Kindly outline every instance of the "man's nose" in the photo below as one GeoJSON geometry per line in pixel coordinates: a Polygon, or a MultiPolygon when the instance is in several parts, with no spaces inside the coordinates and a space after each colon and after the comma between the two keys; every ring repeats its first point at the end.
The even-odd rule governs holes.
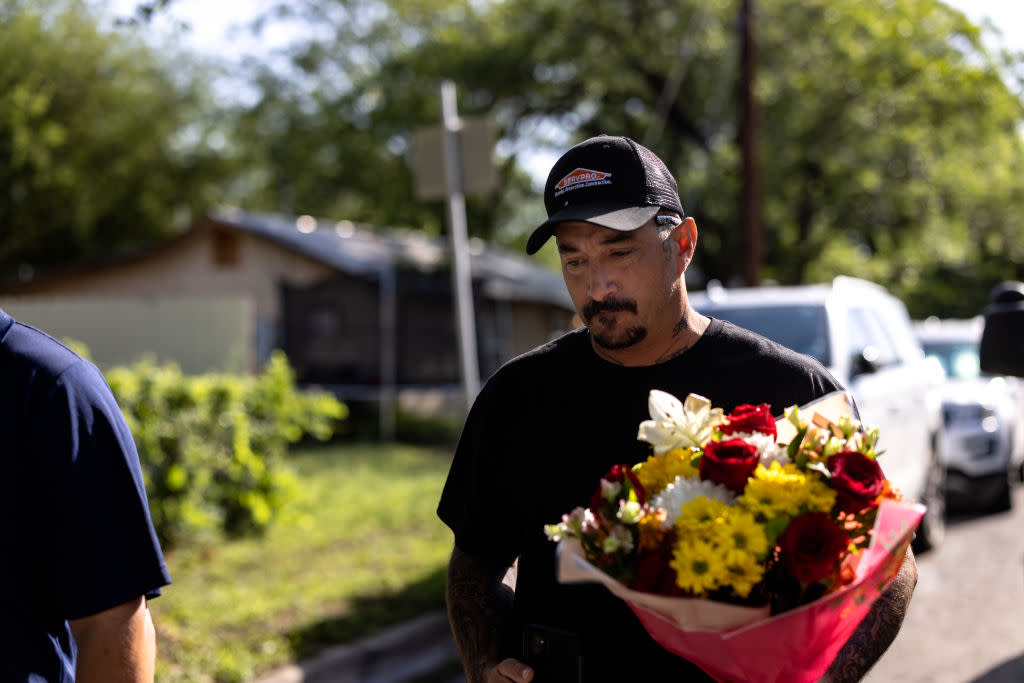
{"type": "Polygon", "coordinates": [[[614,278],[608,269],[596,265],[591,267],[589,275],[589,280],[588,293],[591,299],[597,301],[601,301],[618,291],[618,286],[614,278]]]}

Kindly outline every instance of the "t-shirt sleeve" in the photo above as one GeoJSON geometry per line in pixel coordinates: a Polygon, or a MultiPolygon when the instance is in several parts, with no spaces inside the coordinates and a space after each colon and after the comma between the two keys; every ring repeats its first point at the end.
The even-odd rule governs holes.
{"type": "Polygon", "coordinates": [[[45,403],[35,414],[38,452],[53,468],[54,542],[59,551],[55,591],[67,619],[92,615],[141,596],[154,597],[171,581],[152,522],[135,443],[113,395],[99,371],[88,362],[79,362],[64,370],[45,403]]]}
{"type": "Polygon", "coordinates": [[[513,437],[508,433],[510,414],[505,415],[506,422],[503,426],[493,377],[477,397],[467,417],[437,509],[438,516],[453,531],[456,546],[466,553],[510,564],[520,552],[522,539],[522,525],[518,510],[515,458],[510,447],[513,437]]]}

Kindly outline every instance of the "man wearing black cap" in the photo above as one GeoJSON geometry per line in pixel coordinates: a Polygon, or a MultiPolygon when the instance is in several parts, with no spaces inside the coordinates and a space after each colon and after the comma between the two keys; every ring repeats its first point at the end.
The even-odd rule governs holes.
{"type": "MultiPolygon", "coordinates": [[[[628,681],[656,673],[678,681],[712,681],[696,666],[667,652],[652,640],[626,605],[599,584],[560,584],[555,577],[554,544],[546,539],[542,527],[589,500],[597,481],[614,464],[639,462],[648,456],[648,445],[636,439],[638,424],[648,417],[647,402],[651,388],[681,397],[697,392],[728,412],[740,404],[769,403],[776,414],[791,405],[802,405],[842,388],[820,363],[730,324],[702,316],[688,304],[684,274],[695,252],[697,225],[681,208],[675,179],[655,153],[625,137],[598,136],[574,146],[555,163],[546,182],[544,198],[548,219],[529,236],[527,251],[532,254],[554,235],[566,285],[584,326],[507,363],[486,382],[468,416],[437,511],[455,535],[455,545],[448,572],[448,608],[452,628],[469,681],[595,681],[628,681]],[[501,580],[515,566],[514,591],[501,580]]],[[[910,553],[900,574],[841,652],[823,681],[858,681],[896,636],[916,579],[916,566],[910,553]]]]}

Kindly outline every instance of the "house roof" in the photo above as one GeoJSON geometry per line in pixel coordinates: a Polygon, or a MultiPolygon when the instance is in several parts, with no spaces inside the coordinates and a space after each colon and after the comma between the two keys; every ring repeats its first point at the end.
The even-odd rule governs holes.
{"type": "MultiPolygon", "coordinates": [[[[376,279],[393,267],[430,273],[448,269],[450,250],[446,240],[410,230],[382,230],[346,221],[337,222],[305,216],[299,218],[272,214],[250,213],[232,209],[217,209],[207,213],[207,220],[221,226],[260,237],[340,271],[376,279]]],[[[572,310],[572,304],[560,275],[533,263],[527,257],[487,245],[479,240],[470,240],[470,270],[475,283],[489,299],[517,301],[541,301],[572,310]]]]}

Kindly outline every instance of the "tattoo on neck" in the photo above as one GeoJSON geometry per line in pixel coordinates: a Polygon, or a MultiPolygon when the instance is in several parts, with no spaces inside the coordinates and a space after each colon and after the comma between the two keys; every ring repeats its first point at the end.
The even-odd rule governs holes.
{"type": "Polygon", "coordinates": [[[672,337],[677,337],[685,331],[690,330],[689,326],[686,313],[684,311],[684,314],[674,327],[672,333],[672,337]]]}
{"type": "Polygon", "coordinates": [[[673,329],[672,335],[674,338],[679,336],[686,331],[692,331],[689,322],[689,317],[690,307],[688,302],[684,298],[683,305],[683,309],[682,314],[679,320],[676,324],[673,329]]]}
{"type": "MultiPolygon", "coordinates": [[[[672,339],[679,339],[683,332],[692,331],[688,319],[688,313],[689,309],[687,305],[682,316],[672,330],[672,339]]],[[[657,362],[664,362],[676,357],[689,350],[692,346],[692,342],[684,342],[681,346],[675,347],[658,359],[657,362]]]]}

